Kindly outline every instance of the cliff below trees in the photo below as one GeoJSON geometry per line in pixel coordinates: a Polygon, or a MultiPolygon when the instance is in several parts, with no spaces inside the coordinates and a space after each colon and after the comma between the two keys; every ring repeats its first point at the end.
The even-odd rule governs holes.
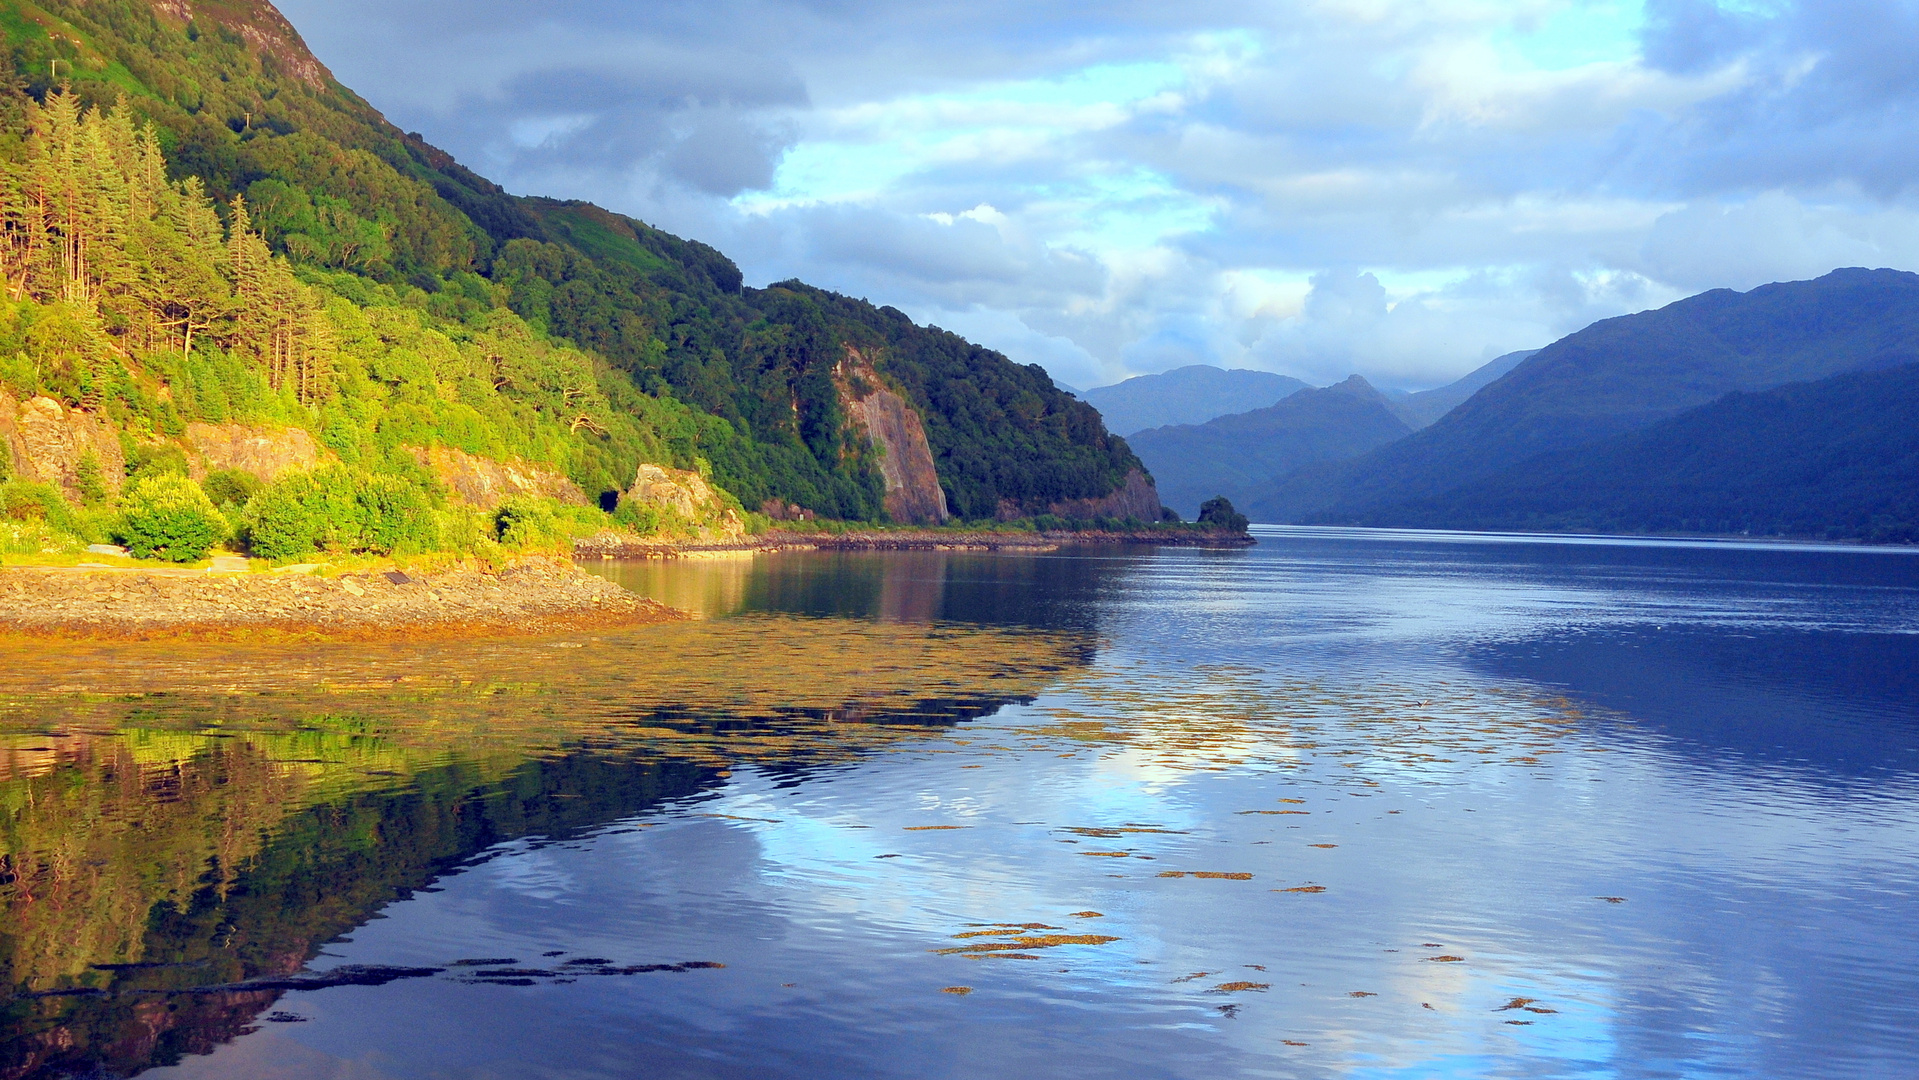
{"type": "Polygon", "coordinates": [[[885,386],[871,363],[860,351],[849,346],[835,376],[847,414],[860,426],[879,457],[878,465],[885,488],[884,507],[889,518],[898,524],[943,525],[951,516],[921,418],[902,395],[885,386]]]}

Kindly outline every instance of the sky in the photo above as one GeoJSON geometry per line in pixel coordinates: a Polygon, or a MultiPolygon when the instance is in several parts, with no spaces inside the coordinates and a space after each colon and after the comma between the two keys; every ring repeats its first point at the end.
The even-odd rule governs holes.
{"type": "Polygon", "coordinates": [[[917,0],[715,0],[675,3],[592,0],[281,0],[279,5],[336,75],[388,115],[513,192],[588,199],[721,249],[759,286],[790,277],[907,311],[1084,388],[1193,363],[1264,369],[1327,385],[1356,371],[1383,388],[1440,385],[1507,351],[1538,347],[1593,322],[1709,290],[1812,277],[1839,266],[1919,268],[1919,0],[1185,0],[917,0]]]}

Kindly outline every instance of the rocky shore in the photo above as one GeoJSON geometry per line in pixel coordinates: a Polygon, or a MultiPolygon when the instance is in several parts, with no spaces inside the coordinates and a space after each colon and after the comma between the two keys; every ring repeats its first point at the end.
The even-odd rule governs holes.
{"type": "Polygon", "coordinates": [[[673,558],[704,553],[809,550],[880,551],[1053,551],[1064,547],[1120,544],[1228,548],[1251,547],[1256,541],[1246,533],[1222,530],[1146,528],[1136,530],[1023,532],[931,530],[857,530],[838,533],[773,530],[760,535],[731,540],[689,541],[658,541],[609,532],[576,542],[574,555],[581,558],[673,558]]]}
{"type": "Polygon", "coordinates": [[[76,568],[0,568],[0,636],[81,639],[256,641],[348,640],[363,641],[449,637],[535,635],[617,627],[684,619],[687,615],[560,562],[534,558],[492,574],[462,569],[421,576],[394,570],[322,576],[308,572],[213,573],[203,570],[76,568]]]}

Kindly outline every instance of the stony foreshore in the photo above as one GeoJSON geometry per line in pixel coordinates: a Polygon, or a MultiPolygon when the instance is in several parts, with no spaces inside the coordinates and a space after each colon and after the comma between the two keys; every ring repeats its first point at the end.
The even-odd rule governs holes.
{"type": "Polygon", "coordinates": [[[1230,548],[1252,546],[1256,541],[1245,533],[1223,530],[1141,528],[1137,530],[1024,532],[928,530],[857,530],[838,533],[775,530],[734,540],[662,541],[608,533],[578,541],[574,555],[581,558],[672,558],[707,553],[812,550],[875,551],[1053,551],[1064,547],[1119,544],[1230,548]]]}
{"type": "Polygon", "coordinates": [[[0,636],[79,639],[266,641],[336,640],[365,641],[443,637],[516,636],[610,628],[681,619],[689,616],[559,562],[534,558],[493,574],[461,569],[420,576],[391,569],[324,576],[308,573],[212,573],[202,570],[71,568],[0,568],[0,636]]]}

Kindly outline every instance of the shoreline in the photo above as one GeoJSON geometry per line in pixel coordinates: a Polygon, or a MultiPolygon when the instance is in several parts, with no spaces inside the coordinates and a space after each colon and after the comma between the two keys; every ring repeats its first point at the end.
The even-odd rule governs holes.
{"type": "Polygon", "coordinates": [[[840,533],[776,530],[735,540],[650,540],[610,532],[578,541],[574,549],[575,558],[614,559],[670,559],[707,554],[794,551],[1013,551],[1041,553],[1079,546],[1142,545],[1234,549],[1253,546],[1259,541],[1246,533],[1218,530],[1141,528],[1136,530],[1023,532],[915,530],[850,530],[840,533]]]}
{"type": "Polygon", "coordinates": [[[354,571],[327,578],[311,573],[214,572],[142,567],[0,568],[0,638],[35,640],[248,642],[259,643],[423,641],[436,639],[517,637],[620,628],[690,619],[692,615],[630,592],[559,560],[525,559],[494,574],[462,569],[414,575],[396,570],[354,571]]]}
{"type": "MultiPolygon", "coordinates": [[[[324,564],[305,564],[264,572],[230,555],[201,568],[146,563],[0,566],[0,641],[173,641],[225,643],[383,642],[525,637],[622,628],[692,619],[696,616],[628,591],[561,558],[527,557],[495,573],[460,568],[425,574],[392,568],[355,569],[323,574],[324,564]]],[[[610,533],[580,541],[574,546],[576,559],[664,559],[786,551],[1006,551],[1044,553],[1070,546],[1137,544],[1240,549],[1258,542],[1246,534],[1204,530],[1143,529],[1117,532],[951,532],[928,530],[853,530],[836,534],[779,530],[736,540],[657,541],[610,533]]]]}

